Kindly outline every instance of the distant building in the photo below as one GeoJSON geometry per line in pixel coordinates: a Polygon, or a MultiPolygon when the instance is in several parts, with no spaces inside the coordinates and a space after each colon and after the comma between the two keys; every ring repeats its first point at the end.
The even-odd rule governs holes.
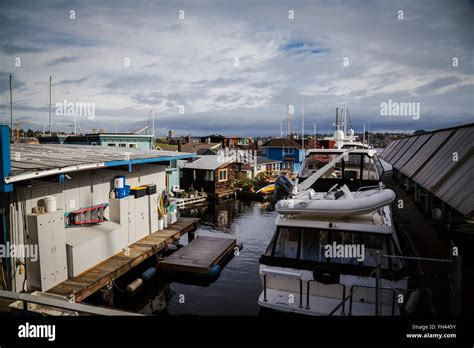
{"type": "Polygon", "coordinates": [[[255,176],[261,173],[266,172],[270,174],[275,174],[279,172],[281,166],[281,162],[276,160],[269,159],[261,156],[257,156],[257,162],[256,169],[254,174],[255,176]]]}
{"type": "Polygon", "coordinates": [[[221,143],[222,148],[239,148],[246,149],[253,144],[252,139],[248,137],[226,136],[216,134],[212,135],[206,136],[200,138],[200,143],[221,143]]]}
{"type": "Polygon", "coordinates": [[[180,181],[181,189],[187,189],[191,187],[198,191],[203,191],[213,198],[220,198],[226,196],[232,195],[234,191],[232,184],[237,178],[240,171],[240,164],[235,163],[232,159],[227,159],[218,155],[203,156],[192,162],[186,162],[181,164],[180,171],[180,181]]]}
{"type": "Polygon", "coordinates": [[[302,149],[301,144],[291,138],[275,138],[271,139],[262,145],[262,155],[267,158],[273,160],[281,162],[280,169],[284,169],[294,171],[299,171],[302,162],[304,157],[304,149],[302,149]]]}
{"type": "Polygon", "coordinates": [[[221,150],[222,146],[221,143],[217,142],[218,143],[188,143],[181,146],[181,151],[195,153],[199,155],[216,155],[219,150],[221,150]]]}
{"type": "Polygon", "coordinates": [[[98,133],[97,134],[69,135],[38,136],[38,141],[42,144],[63,144],[86,145],[94,145],[116,147],[134,148],[147,150],[148,149],[153,149],[153,135],[144,135],[124,133],[98,133]]]}

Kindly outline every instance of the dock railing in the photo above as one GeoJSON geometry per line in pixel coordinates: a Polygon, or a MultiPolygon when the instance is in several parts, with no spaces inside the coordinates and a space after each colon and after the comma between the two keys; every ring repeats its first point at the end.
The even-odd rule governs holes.
{"type": "Polygon", "coordinates": [[[21,301],[23,304],[23,310],[27,315],[30,311],[28,304],[35,304],[50,308],[53,308],[77,313],[77,315],[86,315],[109,316],[140,316],[142,315],[130,312],[83,304],[47,297],[40,296],[36,296],[29,294],[12,292],[10,291],[0,290],[0,298],[15,301],[21,301]]]}

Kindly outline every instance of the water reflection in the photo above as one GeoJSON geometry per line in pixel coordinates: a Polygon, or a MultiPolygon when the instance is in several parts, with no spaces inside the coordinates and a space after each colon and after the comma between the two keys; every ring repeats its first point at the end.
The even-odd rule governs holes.
{"type": "MultiPolygon", "coordinates": [[[[258,260],[264,250],[274,231],[275,213],[264,211],[258,203],[236,200],[229,200],[217,203],[211,203],[204,207],[197,208],[186,212],[184,216],[200,216],[201,224],[196,233],[198,235],[213,235],[224,234],[231,235],[244,245],[238,255],[231,258],[225,266],[218,279],[214,281],[206,281],[173,276],[167,279],[160,275],[160,281],[148,286],[147,293],[137,294],[139,298],[133,305],[134,311],[149,315],[171,316],[184,315],[258,315],[260,309],[257,303],[258,297],[262,289],[258,272],[259,266],[258,260]]],[[[186,236],[182,242],[186,245],[186,236]]]]}

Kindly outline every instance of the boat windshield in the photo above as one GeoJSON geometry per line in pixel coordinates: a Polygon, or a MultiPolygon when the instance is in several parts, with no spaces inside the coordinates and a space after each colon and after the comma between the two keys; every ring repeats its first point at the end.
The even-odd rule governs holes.
{"type": "MultiPolygon", "coordinates": [[[[270,258],[292,260],[294,265],[294,261],[298,261],[306,266],[318,264],[347,265],[351,265],[355,267],[367,267],[371,269],[377,266],[377,250],[382,255],[400,255],[390,235],[363,232],[289,227],[278,227],[274,236],[264,255],[270,258]]],[[[383,268],[396,272],[401,270],[404,267],[398,259],[382,258],[382,264],[383,268]]]]}
{"type": "MultiPolygon", "coordinates": [[[[332,165],[330,169],[325,172],[315,184],[314,189],[318,191],[320,189],[323,191],[337,183],[348,185],[351,191],[363,186],[373,186],[378,184],[383,174],[383,168],[377,156],[370,157],[367,153],[350,153],[343,158],[332,165]]],[[[332,153],[312,153],[305,157],[299,177],[300,183],[340,155],[340,152],[332,153]]]]}

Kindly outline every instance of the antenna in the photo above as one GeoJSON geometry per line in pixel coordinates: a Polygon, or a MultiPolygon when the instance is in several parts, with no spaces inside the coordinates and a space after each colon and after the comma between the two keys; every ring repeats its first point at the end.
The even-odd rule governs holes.
{"type": "Polygon", "coordinates": [[[302,147],[303,151],[305,149],[304,142],[304,99],[302,102],[302,140],[301,138],[302,147]]]}
{"type": "Polygon", "coordinates": [[[49,134],[52,135],[51,130],[51,86],[52,78],[50,75],[49,80],[49,134]]]}
{"type": "Polygon", "coordinates": [[[365,144],[365,123],[363,126],[363,144],[365,144]]]}
{"type": "Polygon", "coordinates": [[[291,132],[291,119],[290,110],[289,106],[290,106],[288,103],[287,108],[287,122],[288,132],[288,136],[290,136],[291,132]]]}
{"type": "Polygon", "coordinates": [[[344,108],[344,129],[343,127],[344,133],[344,137],[346,137],[347,133],[347,110],[345,105],[344,108]]]}
{"type": "Polygon", "coordinates": [[[280,121],[280,137],[283,137],[283,128],[282,121],[280,121]]]}
{"type": "Polygon", "coordinates": [[[10,99],[10,118],[11,124],[10,131],[11,133],[10,140],[13,141],[13,134],[14,136],[13,127],[13,113],[12,92],[12,76],[10,73],[9,81],[10,99]]]}
{"type": "Polygon", "coordinates": [[[154,104],[152,104],[152,135],[154,140],[155,136],[155,132],[154,117],[155,116],[154,111],[154,104]]]}
{"type": "Polygon", "coordinates": [[[369,140],[370,133],[369,126],[370,128],[370,123],[368,123],[367,126],[367,145],[370,149],[370,138],[369,140]]]}
{"type": "Polygon", "coordinates": [[[317,131],[316,124],[313,124],[313,131],[315,139],[317,138],[317,131]]]}

